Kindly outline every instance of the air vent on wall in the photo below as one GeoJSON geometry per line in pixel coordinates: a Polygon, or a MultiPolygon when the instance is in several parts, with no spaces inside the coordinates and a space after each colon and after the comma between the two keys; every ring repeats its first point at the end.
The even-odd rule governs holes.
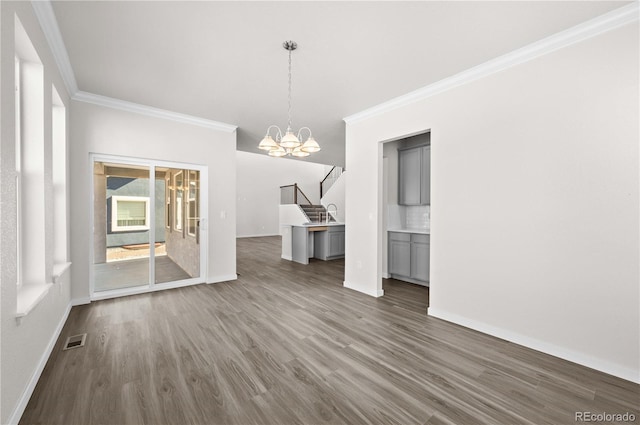
{"type": "Polygon", "coordinates": [[[67,350],[69,349],[76,348],[84,346],[87,334],[85,333],[68,337],[64,346],[63,350],[67,350]]]}

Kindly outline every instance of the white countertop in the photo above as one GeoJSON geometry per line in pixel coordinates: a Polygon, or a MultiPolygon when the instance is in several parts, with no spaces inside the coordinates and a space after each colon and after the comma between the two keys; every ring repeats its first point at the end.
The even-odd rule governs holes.
{"type": "Polygon", "coordinates": [[[430,229],[418,228],[408,229],[390,228],[386,230],[389,232],[407,233],[420,234],[425,234],[429,235],[430,233],[430,229]]]}
{"type": "Polygon", "coordinates": [[[311,223],[305,223],[301,225],[296,225],[294,226],[301,227],[316,227],[335,226],[345,226],[345,223],[334,222],[324,223],[319,223],[313,222],[311,223]]]}

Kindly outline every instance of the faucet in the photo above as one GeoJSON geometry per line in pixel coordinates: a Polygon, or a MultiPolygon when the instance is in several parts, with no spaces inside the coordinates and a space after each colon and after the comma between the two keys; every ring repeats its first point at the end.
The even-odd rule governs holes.
{"type": "Polygon", "coordinates": [[[335,204],[331,203],[332,204],[327,205],[326,210],[327,210],[326,215],[326,223],[329,223],[330,221],[330,208],[332,205],[335,209],[335,213],[334,218],[336,222],[337,220],[338,208],[335,204]]]}

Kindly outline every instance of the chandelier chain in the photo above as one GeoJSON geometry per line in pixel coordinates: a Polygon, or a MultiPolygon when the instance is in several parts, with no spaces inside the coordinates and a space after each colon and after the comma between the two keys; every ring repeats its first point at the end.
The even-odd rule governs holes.
{"type": "Polygon", "coordinates": [[[291,128],[292,120],[291,116],[292,104],[292,97],[291,93],[292,81],[292,62],[291,58],[292,50],[289,50],[288,55],[289,53],[288,66],[288,127],[291,128]]]}

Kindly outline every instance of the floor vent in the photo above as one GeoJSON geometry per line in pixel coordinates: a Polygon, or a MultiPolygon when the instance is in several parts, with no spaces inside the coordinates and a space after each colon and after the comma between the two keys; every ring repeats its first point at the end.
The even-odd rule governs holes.
{"type": "Polygon", "coordinates": [[[83,334],[82,334],[71,336],[67,339],[65,344],[63,350],[66,350],[74,348],[83,347],[85,344],[85,342],[87,334],[85,333],[83,334]]]}

